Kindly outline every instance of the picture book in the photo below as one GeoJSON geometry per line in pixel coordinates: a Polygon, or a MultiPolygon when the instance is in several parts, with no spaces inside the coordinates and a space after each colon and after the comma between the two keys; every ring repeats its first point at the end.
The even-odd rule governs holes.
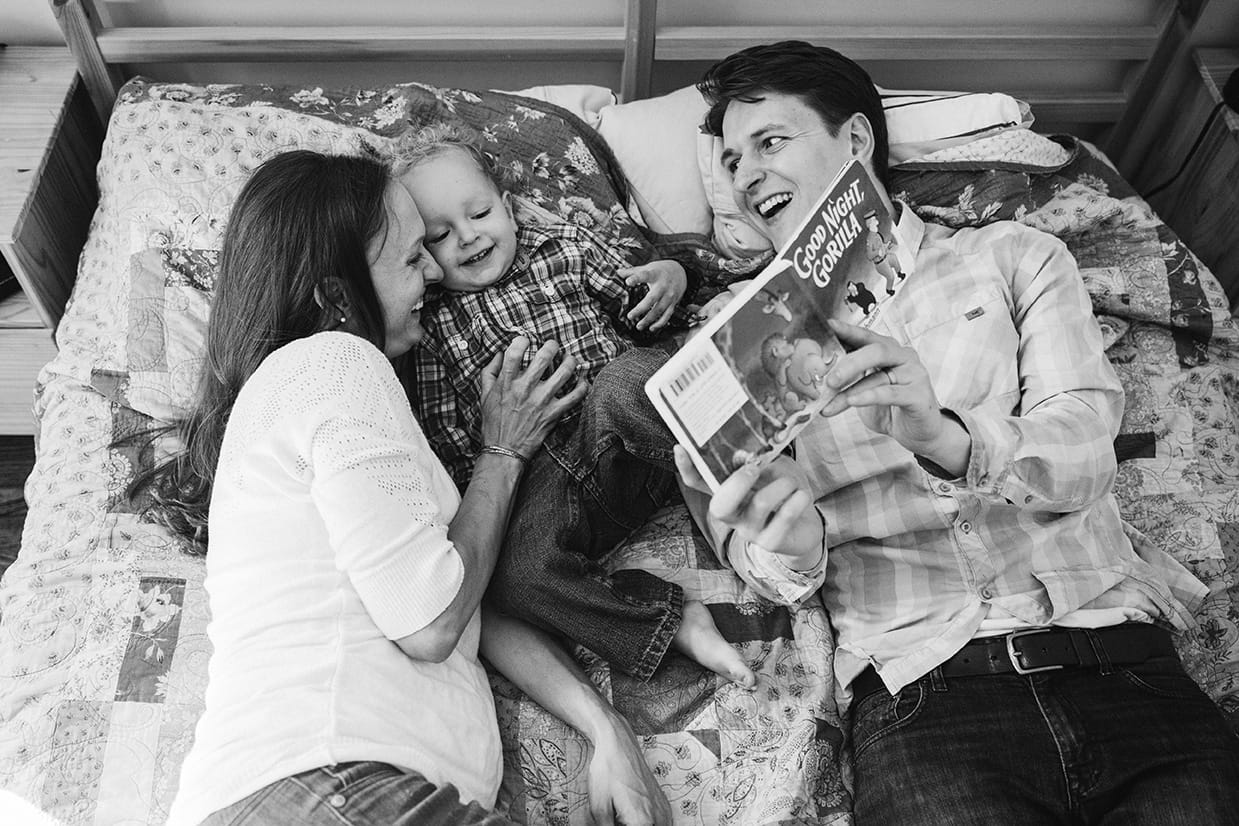
{"type": "Polygon", "coordinates": [[[769,265],[703,326],[647,382],[645,390],[679,442],[685,447],[705,480],[714,488],[743,464],[767,462],[777,456],[833,396],[824,378],[844,349],[825,321],[831,317],[863,325],[871,324],[885,302],[895,295],[911,264],[911,252],[899,246],[891,216],[863,164],[852,160],[840,172],[769,265]]]}

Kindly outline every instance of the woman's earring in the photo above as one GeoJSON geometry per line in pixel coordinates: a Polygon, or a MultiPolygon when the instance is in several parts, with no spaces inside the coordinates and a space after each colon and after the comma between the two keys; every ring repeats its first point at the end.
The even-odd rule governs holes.
{"type": "Polygon", "coordinates": [[[342,315],[339,320],[339,323],[342,325],[347,323],[347,317],[342,315]]]}

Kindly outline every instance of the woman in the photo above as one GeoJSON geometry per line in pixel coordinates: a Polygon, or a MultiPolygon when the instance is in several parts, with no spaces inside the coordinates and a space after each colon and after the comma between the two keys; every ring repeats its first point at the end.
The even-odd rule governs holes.
{"type": "Polygon", "coordinates": [[[589,775],[591,810],[603,822],[664,823],[670,809],[645,765],[625,722],[597,693],[559,647],[527,625],[478,611],[525,462],[561,414],[582,398],[583,385],[562,393],[575,367],[570,357],[551,371],[556,345],[543,345],[521,371],[527,341],[517,341],[484,372],[482,426],[485,445],[463,499],[425,441],[388,360],[403,355],[422,338],[419,313],[426,285],[442,277],[423,245],[424,226],[408,193],[375,161],[295,151],[272,158],[257,170],[236,200],[226,231],[208,333],[204,374],[195,410],[178,428],[185,449],[140,484],[152,494],[153,511],[201,549],[210,535],[206,583],[213,618],[207,631],[213,644],[205,706],[170,815],[170,823],[506,823],[491,813],[500,778],[501,756],[493,703],[478,652],[545,707],[582,732],[594,745],[589,775]]]}

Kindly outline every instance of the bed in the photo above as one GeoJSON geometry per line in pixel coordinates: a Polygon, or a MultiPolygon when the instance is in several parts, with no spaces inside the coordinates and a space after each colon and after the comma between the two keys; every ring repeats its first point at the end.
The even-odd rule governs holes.
{"type": "MultiPolygon", "coordinates": [[[[406,83],[371,88],[165,83],[139,78],[125,83],[107,110],[109,123],[98,173],[100,197],[69,304],[56,336],[60,354],[41,373],[36,395],[38,447],[21,553],[0,584],[0,787],[62,823],[164,823],[201,706],[209,651],[203,560],[186,556],[168,533],[139,519],[124,495],[126,483],[159,455],[130,437],[179,414],[192,394],[219,245],[230,204],[250,171],[267,156],[292,147],[381,154],[401,133],[431,119],[456,119],[477,128],[517,179],[527,221],[547,214],[585,224],[636,261],[671,255],[693,271],[701,299],[759,268],[765,252],[727,217],[725,195],[711,176],[711,148],[693,130],[692,89],[618,105],[597,87],[550,88],[519,94],[406,83]],[[689,155],[641,165],[649,140],[667,148],[665,129],[689,155]],[[675,189],[686,166],[689,194],[675,189]]],[[[906,127],[890,190],[927,219],[958,226],[1010,218],[1060,236],[1076,257],[1127,395],[1116,489],[1125,518],[1188,566],[1211,589],[1195,630],[1176,639],[1189,670],[1239,730],[1239,335],[1218,282],[1136,194],[1093,143],[1066,134],[1047,137],[1028,129],[1028,107],[1006,95],[993,104],[1017,112],[958,141],[906,127]]],[[[581,648],[575,652],[598,686],[630,721],[680,824],[851,823],[848,732],[835,697],[830,620],[814,599],[795,612],[763,601],[720,565],[681,507],[661,511],[618,555],[616,566],[650,569],[700,598],[760,675],[756,691],[743,692],[673,654],[649,683],[635,682],[581,648]]],[[[493,683],[506,759],[500,803],[517,823],[585,824],[585,741],[496,675],[493,683]]],[[[87,31],[77,53],[120,48],[99,33],[87,31]]],[[[625,69],[625,81],[640,85],[643,71],[625,69]]]]}

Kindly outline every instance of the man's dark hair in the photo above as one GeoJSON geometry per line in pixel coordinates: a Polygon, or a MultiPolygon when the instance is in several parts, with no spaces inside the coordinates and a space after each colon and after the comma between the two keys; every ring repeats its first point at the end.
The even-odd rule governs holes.
{"type": "Polygon", "coordinates": [[[836,136],[844,122],[855,113],[863,113],[871,124],[874,141],[872,164],[874,173],[883,185],[887,185],[888,143],[886,123],[880,97],[867,72],[855,62],[829,47],[815,46],[803,41],[783,41],[775,43],[749,47],[721,60],[708,70],[696,86],[710,105],[703,128],[712,135],[721,136],[723,116],[732,100],[747,103],[758,102],[768,92],[796,95],[823,118],[831,135],[836,136]]]}

